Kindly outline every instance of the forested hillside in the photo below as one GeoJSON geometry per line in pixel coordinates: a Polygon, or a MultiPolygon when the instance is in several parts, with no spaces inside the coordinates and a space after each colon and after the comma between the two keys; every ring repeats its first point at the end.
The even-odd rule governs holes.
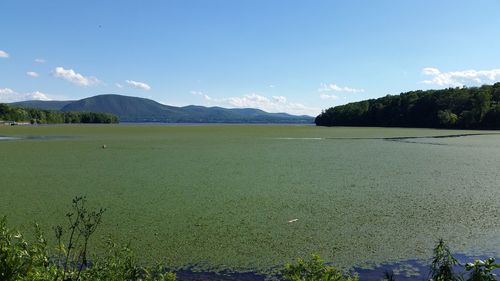
{"type": "Polygon", "coordinates": [[[69,123],[118,123],[118,117],[112,114],[91,112],[64,112],[52,110],[46,110],[30,108],[22,108],[6,105],[8,104],[0,104],[0,120],[4,121],[27,122],[34,124],[46,124],[69,123]]]}
{"type": "Polygon", "coordinates": [[[118,95],[99,95],[75,101],[26,101],[13,103],[13,105],[20,107],[33,107],[41,109],[56,109],[65,112],[69,111],[76,112],[97,112],[110,113],[118,116],[121,122],[154,122],[177,123],[300,123],[309,124],[313,123],[314,118],[310,116],[297,116],[284,113],[269,113],[258,109],[250,108],[228,108],[196,106],[192,105],[180,107],[172,106],[161,104],[153,100],[137,97],[118,95]]]}
{"type": "Polygon", "coordinates": [[[451,88],[440,90],[412,91],[393,96],[389,95],[376,99],[372,99],[329,108],[316,117],[315,122],[317,126],[373,126],[406,127],[451,128],[476,129],[500,129],[500,83],[478,87],[451,88]]]}

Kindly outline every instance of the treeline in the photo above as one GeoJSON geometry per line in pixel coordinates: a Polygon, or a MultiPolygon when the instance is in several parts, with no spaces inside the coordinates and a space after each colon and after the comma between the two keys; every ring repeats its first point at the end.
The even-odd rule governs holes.
{"type": "Polygon", "coordinates": [[[46,110],[30,108],[22,108],[10,106],[6,104],[0,104],[0,120],[6,121],[25,122],[29,122],[32,124],[47,124],[70,123],[118,123],[119,121],[116,115],[106,113],[86,112],[66,112],[51,110],[46,110]]]}
{"type": "Polygon", "coordinates": [[[381,98],[367,100],[329,108],[316,117],[315,122],[317,126],[371,126],[394,127],[417,127],[440,128],[481,129],[500,129],[500,83],[478,87],[451,88],[440,90],[412,91],[393,96],[389,95],[381,98]]]}

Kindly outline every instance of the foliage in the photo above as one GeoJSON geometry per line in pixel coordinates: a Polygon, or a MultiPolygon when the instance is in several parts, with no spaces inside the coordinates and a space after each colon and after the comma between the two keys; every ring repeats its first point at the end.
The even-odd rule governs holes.
{"type": "Polygon", "coordinates": [[[72,202],[72,212],[67,213],[66,216],[69,224],[68,229],[69,234],[67,246],[63,244],[62,240],[64,233],[63,227],[59,226],[55,227],[55,232],[58,243],[59,257],[63,267],[63,280],[66,280],[66,273],[76,273],[76,280],[78,280],[83,269],[89,266],[88,261],[88,246],[90,238],[102,221],[102,216],[105,210],[101,208],[99,211],[89,211],[86,207],[86,197],[75,197],[72,202]]]}
{"type": "Polygon", "coordinates": [[[323,260],[322,261],[318,255],[312,255],[309,260],[298,259],[294,265],[289,263],[285,265],[285,268],[282,272],[283,277],[287,280],[298,281],[357,281],[359,277],[353,276],[345,275],[337,269],[331,266],[326,265],[323,260]]]}
{"type": "Polygon", "coordinates": [[[367,100],[330,108],[322,112],[315,120],[316,125],[323,126],[373,126],[406,127],[451,128],[480,129],[500,129],[500,83],[469,88],[452,88],[440,90],[414,91],[403,93],[394,96],[390,95],[376,99],[367,100]]]}
{"type": "Polygon", "coordinates": [[[13,107],[6,104],[0,104],[0,120],[9,121],[15,121],[17,122],[22,121],[29,122],[33,124],[46,124],[69,123],[118,123],[118,118],[114,115],[106,113],[88,112],[64,112],[52,110],[46,110],[31,108],[25,108],[13,107]]]}
{"type": "Polygon", "coordinates": [[[471,271],[470,275],[467,281],[493,281],[497,280],[495,274],[491,271],[497,268],[500,268],[500,264],[495,264],[495,258],[490,258],[486,260],[477,260],[472,263],[468,263],[464,266],[467,271],[471,271]]]}
{"type": "Polygon", "coordinates": [[[454,258],[449,249],[447,244],[441,238],[433,251],[434,255],[431,265],[430,272],[430,276],[432,280],[437,281],[458,281],[461,279],[453,272],[453,267],[460,263],[454,258]]]}
{"type": "Polygon", "coordinates": [[[5,216],[0,221],[0,280],[10,281],[11,280],[55,280],[55,277],[61,272],[61,268],[55,266],[49,262],[49,257],[47,249],[47,243],[38,225],[35,225],[35,241],[30,243],[25,239],[24,235],[17,231],[8,229],[5,216]]]}
{"type": "Polygon", "coordinates": [[[112,239],[108,238],[107,243],[107,255],[102,258],[96,257],[95,261],[92,266],[85,270],[82,276],[84,280],[114,280],[118,281],[123,280],[140,280],[151,281],[155,280],[160,281],[172,281],[176,280],[176,276],[173,272],[168,272],[162,267],[160,265],[153,268],[143,267],[139,266],[138,259],[128,245],[120,247],[114,243],[112,239]]]}
{"type": "MultiPolygon", "coordinates": [[[[454,258],[445,242],[441,238],[434,249],[434,254],[429,273],[429,281],[460,281],[465,279],[454,272],[454,270],[460,263],[454,258]]],[[[466,281],[497,281],[496,276],[492,271],[495,269],[500,268],[500,264],[495,264],[495,258],[490,258],[486,260],[477,260],[472,263],[466,263],[464,267],[466,271],[469,271],[470,273],[466,281]]],[[[395,280],[393,272],[386,272],[382,280],[387,281],[385,280],[393,281],[395,280]]]]}
{"type": "Polygon", "coordinates": [[[450,111],[451,110],[439,110],[438,113],[439,124],[446,127],[450,127],[454,126],[457,122],[458,120],[458,116],[450,111]]]}
{"type": "Polygon", "coordinates": [[[176,275],[159,266],[153,268],[140,266],[138,260],[128,245],[123,247],[118,246],[109,238],[107,242],[108,248],[107,255],[94,255],[92,261],[88,261],[88,253],[90,237],[94,234],[101,221],[104,210],[90,211],[86,208],[86,202],[85,197],[77,197],[73,199],[72,210],[67,216],[69,222],[68,230],[68,246],[64,245],[62,241],[66,233],[62,226],[55,227],[56,237],[58,241],[57,253],[49,253],[47,242],[39,226],[35,224],[35,242],[30,242],[18,231],[12,230],[7,227],[6,218],[0,219],[0,280],[5,281],[19,280],[24,281],[54,281],[117,280],[172,281],[176,280],[176,275]]]}

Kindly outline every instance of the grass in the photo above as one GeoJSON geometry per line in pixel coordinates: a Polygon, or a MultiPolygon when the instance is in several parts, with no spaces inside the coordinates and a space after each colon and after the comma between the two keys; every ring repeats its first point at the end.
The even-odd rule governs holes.
{"type": "Polygon", "coordinates": [[[0,215],[7,215],[10,222],[27,229],[35,219],[45,227],[63,223],[68,204],[75,195],[83,194],[96,206],[108,208],[98,235],[110,234],[119,241],[131,241],[137,252],[150,261],[165,257],[169,265],[179,268],[189,266],[204,270],[268,271],[298,257],[316,253],[342,267],[404,259],[430,257],[433,244],[440,237],[462,253],[499,255],[500,251],[500,198],[499,179],[500,135],[490,135],[434,139],[412,139],[410,143],[375,139],[386,137],[448,135],[478,132],[425,129],[373,128],[320,128],[312,126],[246,126],[242,125],[184,126],[84,125],[66,126],[0,127],[0,136],[42,136],[46,137],[0,142],[0,215]]]}

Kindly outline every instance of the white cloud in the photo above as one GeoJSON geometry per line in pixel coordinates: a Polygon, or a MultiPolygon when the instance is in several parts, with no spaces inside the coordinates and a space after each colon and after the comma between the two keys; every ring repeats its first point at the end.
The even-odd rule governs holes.
{"type": "Polygon", "coordinates": [[[72,69],[65,69],[62,67],[58,67],[53,71],[53,75],[56,77],[64,79],[70,82],[80,86],[91,86],[97,84],[101,82],[95,77],[89,76],[86,77],[81,74],[76,72],[72,69]]]}
{"type": "Polygon", "coordinates": [[[121,89],[121,88],[125,87],[123,85],[119,83],[115,83],[115,86],[121,89]]]}
{"type": "Polygon", "coordinates": [[[440,73],[439,69],[430,67],[426,68],[425,67],[422,71],[423,74],[428,75],[436,75],[440,74],[440,73]]]}
{"type": "Polygon", "coordinates": [[[39,77],[39,74],[38,73],[33,71],[30,71],[26,73],[28,76],[35,77],[39,77]]]}
{"type": "Polygon", "coordinates": [[[191,91],[190,93],[193,95],[199,96],[203,97],[205,101],[212,101],[212,98],[209,96],[200,91],[191,91]]]}
{"type": "Polygon", "coordinates": [[[2,50],[0,50],[0,58],[9,58],[9,54],[6,52],[2,50]]]}
{"type": "Polygon", "coordinates": [[[26,94],[26,96],[33,100],[39,100],[46,101],[51,100],[47,95],[39,91],[37,91],[30,93],[26,94]]]}
{"type": "Polygon", "coordinates": [[[238,108],[255,108],[263,110],[267,112],[274,112],[272,113],[284,112],[297,115],[308,115],[315,116],[322,110],[318,108],[309,107],[299,103],[291,102],[284,96],[274,96],[270,98],[256,93],[247,94],[247,95],[224,98],[217,99],[198,91],[191,91],[193,95],[201,96],[209,105],[214,105],[223,107],[238,108]]]}
{"type": "Polygon", "coordinates": [[[252,94],[245,95],[241,97],[231,97],[226,99],[228,104],[229,104],[235,107],[245,108],[246,107],[257,108],[262,109],[269,110],[269,107],[273,106],[272,102],[269,98],[259,95],[255,93],[250,93],[252,94]]]}
{"type": "Polygon", "coordinates": [[[7,88],[0,88],[0,95],[7,95],[15,93],[15,91],[11,90],[13,89],[7,88]]]}
{"type": "Polygon", "coordinates": [[[130,80],[126,80],[126,83],[132,87],[140,89],[147,91],[151,90],[151,87],[147,84],[143,82],[141,82],[130,80]]]}
{"type": "Polygon", "coordinates": [[[337,85],[338,84],[330,84],[322,83],[319,89],[317,90],[320,92],[336,92],[355,93],[360,93],[366,91],[363,89],[358,89],[345,86],[342,87],[337,85]]]}
{"type": "Polygon", "coordinates": [[[422,72],[423,75],[431,76],[429,80],[421,81],[425,84],[436,85],[444,87],[460,87],[469,84],[475,85],[488,83],[492,83],[500,80],[500,69],[482,70],[467,70],[447,72],[442,72],[436,68],[429,67],[423,69],[422,72]]]}
{"type": "Polygon", "coordinates": [[[336,100],[340,99],[340,97],[333,94],[330,95],[326,94],[321,94],[320,97],[321,99],[326,100],[336,100]]]}
{"type": "Polygon", "coordinates": [[[202,96],[203,96],[203,92],[199,91],[193,91],[195,90],[189,92],[193,95],[202,96]]]}
{"type": "Polygon", "coordinates": [[[9,88],[0,88],[0,102],[8,103],[13,102],[19,101],[34,100],[51,100],[48,95],[39,91],[32,92],[26,93],[19,93],[9,88]]]}
{"type": "Polygon", "coordinates": [[[38,63],[42,64],[46,62],[46,60],[42,58],[38,58],[34,60],[37,64],[38,63]]]}
{"type": "Polygon", "coordinates": [[[287,101],[286,97],[282,96],[274,96],[272,97],[274,101],[278,103],[285,104],[287,101]]]}

